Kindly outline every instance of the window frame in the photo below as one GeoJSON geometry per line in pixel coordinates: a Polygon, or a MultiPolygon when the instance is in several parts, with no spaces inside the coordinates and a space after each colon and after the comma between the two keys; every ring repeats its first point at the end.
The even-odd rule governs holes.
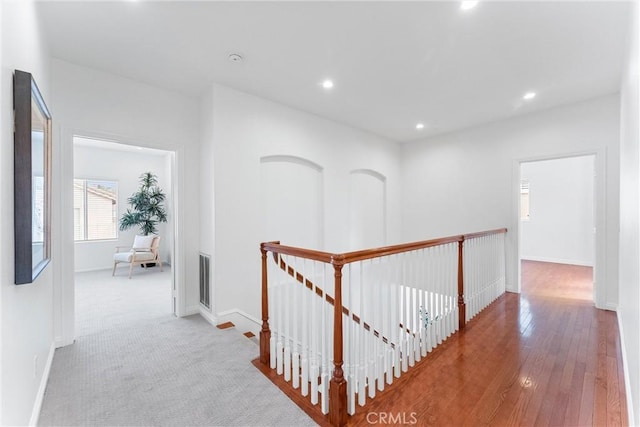
{"type": "Polygon", "coordinates": [[[519,212],[520,210],[520,221],[527,222],[531,220],[531,183],[529,179],[520,179],[520,198],[519,202],[520,206],[519,212]],[[526,209],[523,205],[523,198],[526,194],[527,201],[526,212],[526,216],[523,216],[523,209],[526,209]]]}
{"type": "Polygon", "coordinates": [[[118,225],[119,209],[119,190],[120,184],[118,180],[105,178],[79,177],[73,177],[74,185],[78,181],[83,181],[83,223],[83,239],[75,239],[76,218],[75,211],[76,208],[74,199],[74,243],[84,243],[107,242],[119,241],[119,229],[118,225]],[[89,220],[89,216],[87,192],[87,183],[91,183],[93,182],[101,182],[115,184],[115,237],[94,239],[88,239],[89,220]]]}

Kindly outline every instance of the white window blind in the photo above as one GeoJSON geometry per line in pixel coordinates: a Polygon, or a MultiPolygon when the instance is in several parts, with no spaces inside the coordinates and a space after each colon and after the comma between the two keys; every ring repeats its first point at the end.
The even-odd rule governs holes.
{"type": "Polygon", "coordinates": [[[86,180],[74,179],[74,238],[76,241],[89,240],[98,240],[113,239],[117,238],[117,183],[112,181],[86,180]]]}

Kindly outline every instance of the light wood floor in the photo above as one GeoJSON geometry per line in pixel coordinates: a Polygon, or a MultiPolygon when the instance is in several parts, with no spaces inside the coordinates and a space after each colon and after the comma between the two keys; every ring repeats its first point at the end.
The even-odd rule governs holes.
{"type": "MultiPolygon", "coordinates": [[[[358,408],[356,415],[349,419],[349,425],[364,426],[381,423],[381,413],[388,422],[391,417],[397,421],[423,426],[627,426],[627,413],[621,354],[616,313],[595,309],[586,283],[590,273],[585,268],[539,263],[524,263],[523,294],[506,293],[473,319],[463,331],[453,336],[366,405],[358,408]]],[[[326,425],[326,418],[315,414],[314,419],[321,424],[326,425]]]]}

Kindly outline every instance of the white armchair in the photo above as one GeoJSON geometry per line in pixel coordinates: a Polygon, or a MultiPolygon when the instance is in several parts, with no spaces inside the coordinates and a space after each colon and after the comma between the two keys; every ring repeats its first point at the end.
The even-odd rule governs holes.
{"type": "Polygon", "coordinates": [[[149,236],[144,236],[136,235],[132,247],[117,246],[114,256],[114,262],[112,276],[116,275],[115,274],[117,263],[129,263],[129,279],[131,279],[134,264],[135,265],[142,265],[146,268],[146,263],[158,263],[160,267],[160,271],[163,271],[162,262],[159,256],[159,245],[160,237],[151,235],[149,236]],[[127,251],[120,251],[123,249],[127,249],[127,251]]]}

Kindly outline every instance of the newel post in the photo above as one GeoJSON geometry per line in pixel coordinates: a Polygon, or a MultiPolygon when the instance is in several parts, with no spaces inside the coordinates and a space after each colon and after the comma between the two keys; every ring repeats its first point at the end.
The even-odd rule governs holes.
{"type": "Polygon", "coordinates": [[[464,236],[462,236],[458,242],[458,299],[459,321],[459,328],[460,330],[464,329],[466,322],[466,308],[464,296],[464,288],[463,265],[463,254],[464,236]]]}
{"type": "Polygon", "coordinates": [[[347,385],[342,367],[343,365],[343,338],[342,315],[342,269],[345,262],[341,259],[333,259],[335,285],[334,302],[334,367],[329,389],[329,421],[332,426],[345,426],[347,419],[347,385]]]}
{"type": "Polygon", "coordinates": [[[262,243],[261,245],[262,267],[262,282],[261,286],[262,290],[262,328],[260,334],[260,363],[269,365],[270,361],[270,329],[268,319],[269,321],[268,304],[268,289],[267,266],[267,252],[262,243]]]}

